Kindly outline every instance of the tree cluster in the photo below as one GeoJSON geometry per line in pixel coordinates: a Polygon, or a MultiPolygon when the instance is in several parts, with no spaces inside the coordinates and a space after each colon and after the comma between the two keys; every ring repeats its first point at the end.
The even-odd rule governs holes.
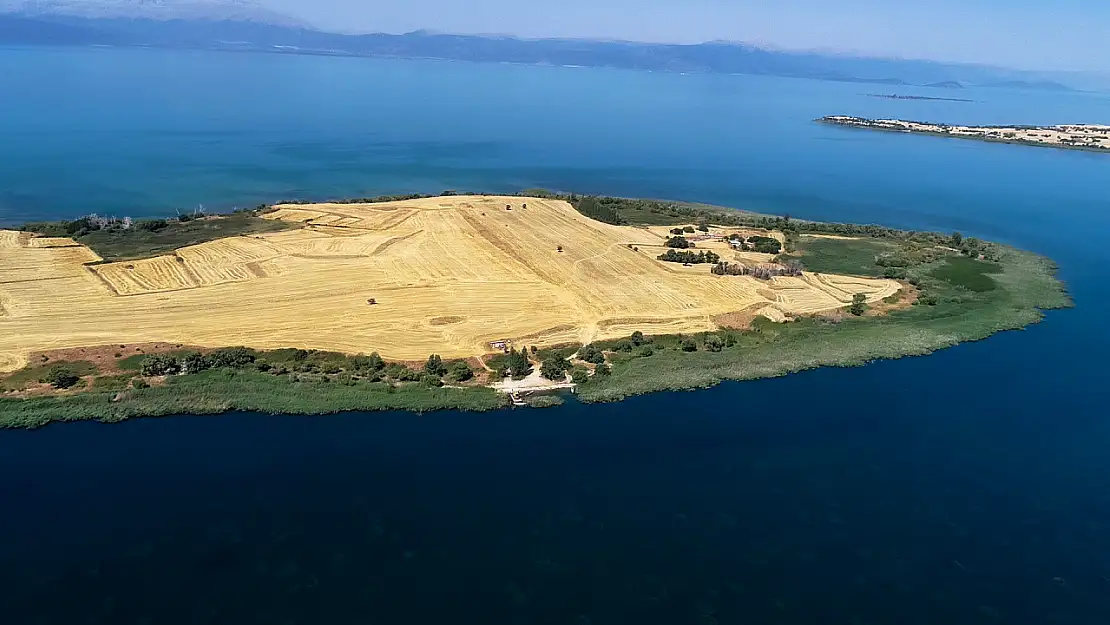
{"type": "Polygon", "coordinates": [[[665,246],[669,248],[680,249],[687,249],[694,246],[690,241],[683,236],[675,236],[667,239],[665,242],[665,246]]]}
{"type": "Polygon", "coordinates": [[[580,198],[577,203],[571,203],[579,212],[585,216],[595,220],[616,225],[624,224],[625,222],[614,207],[603,202],[604,198],[600,198],[593,196],[588,196],[580,198]]]}
{"type": "Polygon", "coordinates": [[[720,262],[711,269],[712,274],[721,275],[751,276],[760,279],[767,280],[779,276],[791,276],[796,277],[802,275],[803,269],[801,263],[795,260],[789,260],[780,267],[759,266],[753,267],[738,263],[720,262]]]}
{"type": "Polygon", "coordinates": [[[565,358],[556,356],[552,356],[542,361],[540,373],[545,379],[560,382],[565,379],[567,371],[572,369],[571,363],[565,358]]]}
{"type": "Polygon", "coordinates": [[[689,251],[679,252],[672,249],[657,257],[660,260],[668,262],[678,262],[690,264],[717,263],[720,261],[720,256],[711,251],[705,251],[695,252],[689,251]]]}

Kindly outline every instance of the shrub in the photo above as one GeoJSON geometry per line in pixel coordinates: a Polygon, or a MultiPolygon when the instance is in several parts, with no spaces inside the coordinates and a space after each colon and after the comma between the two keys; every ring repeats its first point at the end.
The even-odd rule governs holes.
{"type": "Polygon", "coordinates": [[[586,369],[578,367],[571,370],[571,378],[572,382],[576,384],[580,384],[585,383],[588,379],[588,373],[586,369]]]}
{"type": "Polygon", "coordinates": [[[666,240],[665,245],[670,248],[685,249],[691,247],[690,243],[684,236],[675,236],[666,240]]]}
{"type": "Polygon", "coordinates": [[[590,344],[582,348],[579,353],[579,357],[581,360],[595,364],[599,364],[605,362],[605,357],[603,352],[599,348],[592,344],[590,344]]]}
{"type": "Polygon", "coordinates": [[[639,352],[642,357],[649,357],[653,355],[654,351],[652,347],[644,345],[639,352]]]}
{"type": "Polygon", "coordinates": [[[695,231],[694,227],[690,226],[684,226],[682,230],[686,233],[691,233],[695,232],[695,231]]]}
{"type": "Polygon", "coordinates": [[[50,368],[43,380],[56,389],[67,389],[72,387],[78,383],[81,379],[70,369],[62,365],[55,365],[50,368]]]}
{"type": "Polygon", "coordinates": [[[630,339],[633,345],[639,346],[647,342],[642,332],[637,330],[632,333],[630,339]]]}
{"type": "Polygon", "coordinates": [[[686,339],[682,341],[681,346],[682,350],[686,352],[693,352],[697,351],[697,346],[694,340],[690,339],[686,339]]]}
{"type": "Polygon", "coordinates": [[[849,308],[850,313],[855,316],[860,316],[865,312],[866,308],[865,302],[866,298],[864,294],[860,293],[856,293],[853,297],[853,301],[849,308]]]}
{"type": "Polygon", "coordinates": [[[139,378],[132,379],[131,386],[135,389],[139,390],[149,388],[150,384],[143,379],[139,378]]]}
{"type": "Polygon", "coordinates": [[[429,355],[429,357],[424,366],[424,372],[429,375],[440,377],[447,373],[447,367],[440,356],[436,354],[429,355]]]}
{"type": "Polygon", "coordinates": [[[453,364],[450,369],[450,377],[457,382],[462,382],[472,379],[474,374],[467,362],[459,361],[453,364]]]}
{"type": "Polygon", "coordinates": [[[704,345],[707,350],[711,352],[720,352],[723,347],[723,341],[718,335],[707,335],[704,340],[704,345]]]}
{"type": "Polygon", "coordinates": [[[207,362],[211,368],[241,368],[251,364],[255,361],[256,357],[253,351],[243,347],[234,347],[230,348],[223,348],[215,350],[207,356],[207,362]]]}
{"type": "Polygon", "coordinates": [[[210,361],[203,355],[197,352],[191,352],[184,355],[181,359],[181,368],[184,373],[197,373],[206,369],[210,368],[210,361]]]}
{"type": "Polygon", "coordinates": [[[595,369],[595,374],[605,377],[611,375],[612,371],[610,366],[606,364],[599,364],[595,369]]]}
{"type": "Polygon", "coordinates": [[[546,379],[554,381],[563,381],[566,375],[566,371],[571,367],[570,363],[565,358],[555,357],[551,357],[544,360],[541,366],[541,375],[546,379]]]}
{"type": "Polygon", "coordinates": [[[143,376],[152,376],[175,375],[181,371],[181,364],[174,358],[164,354],[156,354],[145,357],[141,365],[140,371],[143,376]]]}
{"type": "Polygon", "coordinates": [[[443,385],[441,380],[438,376],[429,374],[424,374],[420,379],[421,384],[428,386],[434,387],[438,387],[443,385]]]}

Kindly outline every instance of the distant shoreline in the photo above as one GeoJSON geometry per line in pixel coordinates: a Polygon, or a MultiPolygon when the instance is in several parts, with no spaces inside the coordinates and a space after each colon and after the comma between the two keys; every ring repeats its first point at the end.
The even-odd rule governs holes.
{"type": "Polygon", "coordinates": [[[825,116],[814,121],[820,123],[856,129],[909,134],[915,134],[998,143],[1102,153],[1110,153],[1110,126],[1087,124],[1069,124],[1049,126],[1018,125],[998,126],[959,126],[936,123],[889,119],[872,119],[849,116],[825,116]]]}
{"type": "Polygon", "coordinates": [[[959,102],[968,103],[974,103],[975,100],[960,98],[953,98],[909,95],[891,94],[864,94],[870,97],[875,98],[897,100],[937,101],[959,102]]]}

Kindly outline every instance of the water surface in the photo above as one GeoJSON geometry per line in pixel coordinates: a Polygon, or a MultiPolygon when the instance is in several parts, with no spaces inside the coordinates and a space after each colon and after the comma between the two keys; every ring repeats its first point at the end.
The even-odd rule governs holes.
{"type": "Polygon", "coordinates": [[[118,425],[72,424],[0,434],[0,617],[4,623],[239,623],[726,624],[1094,624],[1110,622],[1110,475],[1102,356],[1110,347],[1102,312],[1110,300],[1101,270],[1110,258],[1106,155],[854,131],[811,123],[826,113],[971,123],[1108,122],[1110,104],[1104,95],[969,90],[973,103],[882,100],[860,85],[746,76],[691,76],[585,69],[172,51],[0,49],[0,222],[70,217],[89,212],[140,216],[196,207],[227,208],[291,197],[318,198],[448,189],[511,191],[531,187],[697,200],[805,217],[957,231],[1034,249],[1056,259],[1078,305],[1030,328],[925,357],[630,400],[621,404],[485,414],[356,414],[318,418],[248,415],[141,420],[118,425]]]}

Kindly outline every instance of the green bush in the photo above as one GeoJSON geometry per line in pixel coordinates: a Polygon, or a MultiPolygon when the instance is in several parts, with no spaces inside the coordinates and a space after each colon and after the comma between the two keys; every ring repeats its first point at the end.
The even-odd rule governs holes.
{"type": "Polygon", "coordinates": [[[853,301],[849,308],[850,313],[855,316],[862,316],[866,309],[866,298],[864,294],[860,293],[856,293],[853,297],[853,301]]]}
{"type": "Polygon", "coordinates": [[[473,378],[473,371],[467,363],[463,361],[457,361],[451,365],[450,372],[450,376],[454,381],[461,382],[469,380],[473,378]]]}
{"type": "Polygon", "coordinates": [[[549,357],[542,362],[540,373],[546,379],[558,382],[564,381],[566,375],[566,371],[571,368],[570,362],[563,358],[553,357],[549,357]]]}
{"type": "Polygon", "coordinates": [[[44,379],[44,381],[57,389],[67,389],[72,387],[78,383],[80,379],[71,369],[62,365],[55,365],[49,369],[44,379]]]}
{"type": "Polygon", "coordinates": [[[132,380],[131,384],[134,389],[140,390],[145,389],[150,387],[149,383],[145,380],[141,378],[136,378],[132,380]]]}
{"type": "Polygon", "coordinates": [[[697,351],[697,345],[695,341],[691,339],[684,339],[681,344],[681,349],[685,352],[693,352],[697,351]]]}
{"type": "Polygon", "coordinates": [[[588,373],[586,369],[578,367],[571,370],[571,378],[572,382],[576,384],[580,384],[585,383],[588,379],[588,373]]]}
{"type": "Polygon", "coordinates": [[[606,364],[599,364],[595,369],[595,373],[600,376],[606,377],[612,375],[612,370],[610,366],[606,364]]]}
{"type": "Polygon", "coordinates": [[[654,351],[652,347],[646,345],[641,348],[639,354],[643,357],[649,357],[653,355],[654,351]]]}
{"type": "Polygon", "coordinates": [[[429,357],[424,366],[424,372],[428,375],[436,376],[437,378],[446,374],[448,370],[441,357],[436,354],[429,355],[429,357]]]}
{"type": "Polygon", "coordinates": [[[721,352],[724,344],[722,339],[715,335],[707,335],[703,342],[706,349],[711,352],[721,352]]]}
{"type": "Polygon", "coordinates": [[[170,356],[163,354],[155,354],[146,357],[143,359],[140,370],[143,376],[152,376],[175,375],[181,371],[181,365],[178,360],[170,356]]]}
{"type": "Polygon", "coordinates": [[[420,383],[426,386],[437,387],[444,385],[439,376],[434,375],[430,374],[426,374],[420,377],[420,383]]]}

